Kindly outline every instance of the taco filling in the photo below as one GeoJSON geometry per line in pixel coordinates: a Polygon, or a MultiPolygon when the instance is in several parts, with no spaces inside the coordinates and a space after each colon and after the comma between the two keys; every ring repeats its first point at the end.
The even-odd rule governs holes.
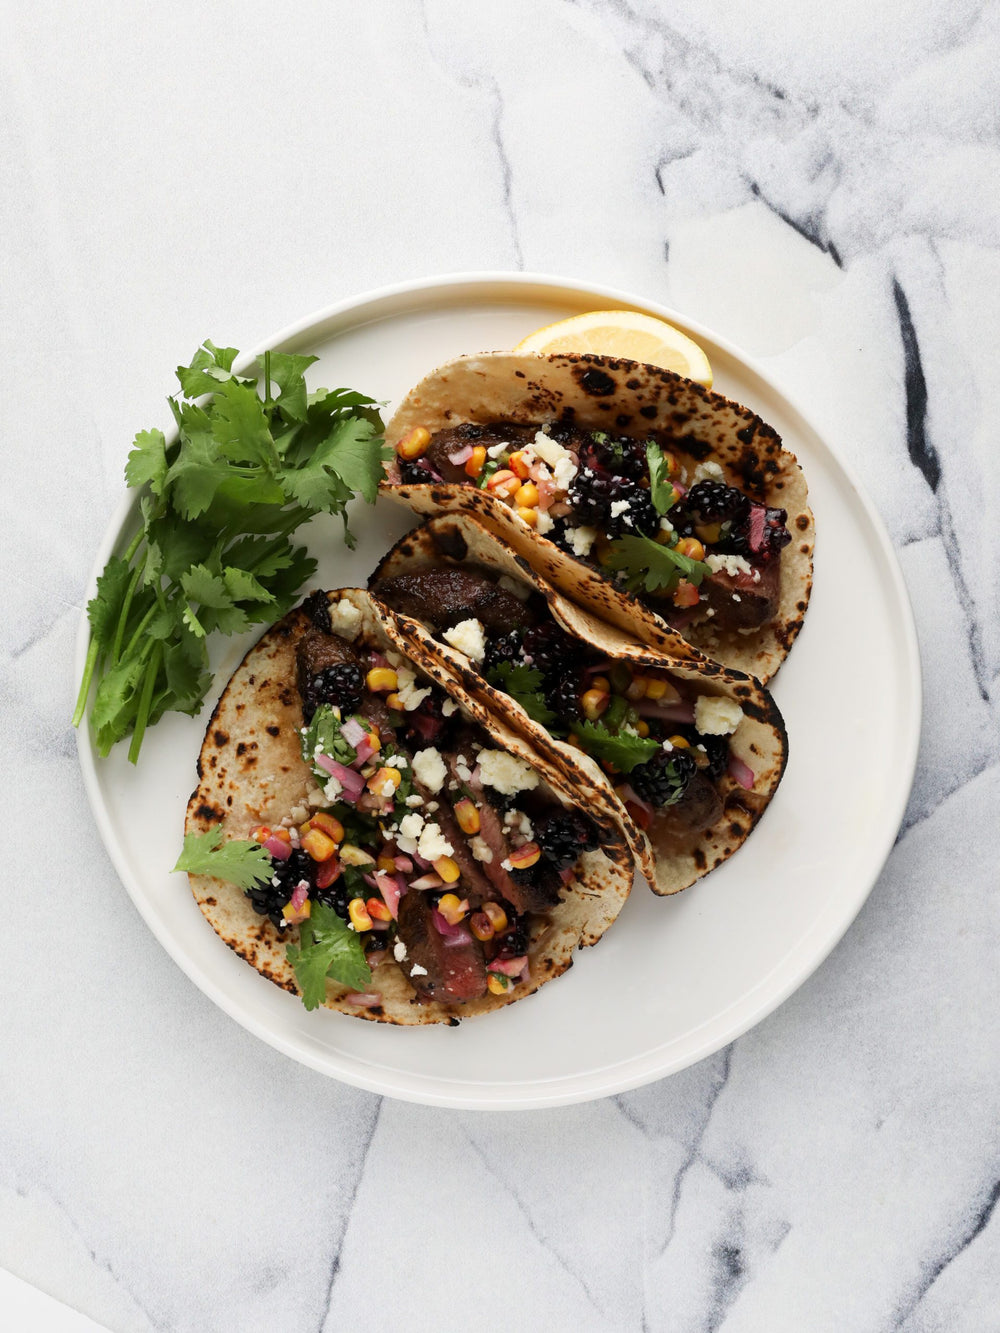
{"type": "MultiPolygon", "coordinates": [[[[581,856],[599,845],[598,830],[584,814],[564,808],[528,761],[502,748],[437,683],[417,675],[400,654],[369,649],[356,639],[356,609],[346,600],[331,608],[323,594],[306,604],[313,623],[296,645],[297,685],[302,707],[301,751],[313,779],[302,804],[287,811],[279,823],[254,828],[251,834],[272,856],[272,877],[247,892],[255,910],[270,920],[281,934],[331,910],[357,935],[370,968],[391,959],[402,969],[421,1001],[461,1004],[488,994],[502,995],[529,978],[529,945],[546,927],[546,914],[557,906],[581,856]]],[[[379,1004],[380,995],[374,990],[352,997],[356,1004],[379,1004]]]]}
{"type": "Polygon", "coordinates": [[[402,484],[434,483],[477,487],[510,506],[534,531],[644,601],[675,629],[710,623],[713,631],[749,633],[772,621],[779,612],[781,551],[791,541],[785,509],[765,505],[724,481],[720,464],[691,458],[659,432],[642,437],[585,429],[569,421],[545,426],[499,421],[483,424],[469,422],[434,432],[417,426],[395,444],[402,484]]]}
{"type": "Polygon", "coordinates": [[[567,633],[556,621],[541,594],[466,564],[425,568],[376,580],[370,590],[383,602],[422,621],[444,643],[464,654],[492,686],[508,695],[552,736],[586,753],[601,767],[632,820],[645,832],[656,855],[667,857],[722,819],[725,804],[716,784],[727,773],[741,788],[753,789],[755,773],[730,750],[730,739],[744,718],[738,701],[699,690],[697,683],[664,669],[609,657],[597,648],[567,633]]]}

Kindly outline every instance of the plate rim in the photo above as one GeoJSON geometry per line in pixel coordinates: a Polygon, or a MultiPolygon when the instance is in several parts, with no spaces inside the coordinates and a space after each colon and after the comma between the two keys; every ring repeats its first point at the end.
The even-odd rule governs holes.
{"type": "MultiPolygon", "coordinates": [[[[874,850],[869,870],[830,928],[824,914],[790,947],[798,951],[818,930],[821,936],[783,984],[767,992],[737,1018],[727,1021],[726,1011],[708,1020],[723,1027],[692,1055],[657,1060],[662,1044],[595,1073],[561,1076],[557,1083],[492,1084],[478,1079],[452,1085],[436,1077],[370,1067],[354,1056],[317,1054],[307,1045],[261,1021],[180,946],[160,933],[141,887],[135,884],[101,796],[97,763],[86,718],[76,732],[76,745],[86,794],[100,839],[130,899],[153,936],[181,971],[225,1014],[276,1050],[328,1077],[370,1092],[418,1104],[466,1110],[533,1110],[581,1103],[629,1091],[686,1069],[727,1046],[771,1014],[816,972],[844,937],[870,895],[892,851],[913,787],[923,720],[922,671],[915,620],[901,565],[885,524],[852,468],[778,380],[728,338],[673,308],[628,291],[580,279],[530,271],[474,270],[413,278],[360,292],[319,308],[282,327],[239,357],[240,365],[357,309],[424,293],[447,294],[450,289],[481,287],[483,302],[492,299],[484,289],[508,287],[512,296],[524,300],[532,287],[552,298],[594,296],[616,308],[639,309],[676,325],[695,339],[712,342],[780,399],[788,414],[823,445],[850,485],[882,555],[901,622],[900,663],[907,687],[908,748],[896,770],[903,775],[892,810],[881,820],[882,837],[871,839],[874,850]]],[[[136,494],[124,486],[121,501],[107,524],[89,573],[75,644],[72,679],[78,689],[86,656],[88,636],[86,604],[94,595],[97,580],[137,504],[136,494]]],[[[782,964],[779,959],[740,1000],[744,1005],[782,964]]]]}

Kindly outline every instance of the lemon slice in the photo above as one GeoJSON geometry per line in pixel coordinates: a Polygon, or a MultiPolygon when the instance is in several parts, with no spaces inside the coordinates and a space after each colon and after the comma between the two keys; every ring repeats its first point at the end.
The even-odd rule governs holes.
{"type": "Polygon", "coordinates": [[[541,328],[522,340],[513,350],[518,353],[548,353],[571,352],[604,355],[637,361],[670,370],[710,388],[713,381],[711,366],[702,348],[672,325],[648,315],[628,310],[589,311],[541,328]]]}

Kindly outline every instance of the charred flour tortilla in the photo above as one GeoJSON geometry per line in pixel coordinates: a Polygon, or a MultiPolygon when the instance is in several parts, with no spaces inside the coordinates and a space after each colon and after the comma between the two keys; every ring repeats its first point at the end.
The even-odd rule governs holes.
{"type": "MultiPolygon", "coordinates": [[[[727,859],[746,839],[776,790],[784,769],[788,749],[784,724],[772,697],[752,679],[709,662],[691,663],[663,657],[564,597],[484,526],[464,514],[438,517],[404,537],[380,564],[371,581],[371,591],[398,610],[405,608],[422,623],[413,627],[413,659],[439,663],[457,672],[466,691],[527,738],[534,750],[545,750],[561,763],[570,781],[592,785],[595,799],[618,820],[653,890],[662,896],[683,889],[727,859]],[[677,806],[668,805],[652,818],[630,789],[629,777],[609,775],[590,755],[556,737],[499,684],[491,684],[485,674],[503,652],[534,651],[541,660],[563,649],[536,626],[550,621],[571,637],[569,653],[558,658],[576,678],[577,693],[599,672],[605,677],[621,672],[666,680],[671,696],[732,701],[744,714],[729,737],[701,737],[692,726],[654,721],[660,706],[654,702],[638,707],[664,734],[681,732],[703,764],[677,806]],[[707,770],[707,758],[718,759],[723,741],[729,746],[714,771],[707,770]],[[481,629],[484,650],[475,640],[481,629]]],[[[544,702],[557,707],[562,666],[546,676],[544,702]]],[[[714,705],[701,703],[698,716],[710,714],[714,705]]],[[[541,696],[533,694],[526,706],[537,706],[541,696]]]]}
{"type": "Polygon", "coordinates": [[[777,670],[801,628],[811,589],[814,527],[801,468],[773,429],[748,409],[668,371],[631,362],[572,354],[543,356],[496,353],[459,358],[440,367],[411,390],[389,424],[385,439],[396,450],[421,427],[433,437],[427,457],[396,457],[383,490],[421,513],[464,512],[478,518],[527,560],[545,578],[601,617],[661,652],[695,661],[700,653],[766,681],[777,670]],[[526,523],[512,500],[491,489],[497,478],[464,476],[461,445],[482,427],[487,445],[504,438],[506,425],[516,448],[528,447],[536,429],[598,433],[607,466],[615,470],[607,452],[631,441],[639,467],[645,466],[642,442],[655,442],[679,464],[675,477],[689,492],[700,483],[705,506],[687,514],[684,527],[708,555],[695,576],[701,588],[643,585],[641,555],[634,552],[630,593],[628,571],[616,573],[608,562],[607,541],[640,531],[651,539],[660,536],[646,481],[581,470],[590,489],[571,492],[572,513],[558,517],[554,530],[547,510],[526,523]],[[738,541],[715,519],[728,513],[718,494],[730,488],[740,492],[751,507],[740,510],[738,541]],[[603,528],[577,516],[604,502],[603,528]],[[625,500],[599,491],[610,483],[625,500]],[[788,512],[780,531],[775,513],[788,512]],[[425,471],[436,460],[439,471],[425,471]]]}
{"type": "MultiPolygon", "coordinates": [[[[277,823],[304,803],[317,781],[301,756],[302,701],[296,681],[299,646],[315,628],[314,611],[298,608],[275,625],[246,656],[228,684],[211,718],[198,763],[199,783],[188,805],[185,832],[199,834],[221,826],[224,840],[248,838],[256,825],[277,823]]],[[[569,968],[574,948],[595,943],[616,917],[630,890],[634,866],[625,841],[614,822],[600,809],[593,820],[603,849],[584,853],[560,900],[547,912],[532,915],[527,953],[530,975],[502,995],[490,993],[463,1003],[421,1002],[401,966],[390,957],[373,968],[371,988],[382,997],[377,1005],[362,1009],[346,998],[349,990],[328,980],[325,1007],[373,1020],[406,1025],[446,1022],[491,1011],[525,996],[569,968]]],[[[280,932],[268,917],[259,914],[241,888],[204,875],[191,875],[191,887],[202,913],[226,944],[275,984],[298,995],[295,973],[286,956],[286,944],[295,942],[300,931],[294,926],[280,932]]],[[[495,746],[527,761],[539,776],[539,791],[553,794],[561,804],[591,803],[591,790],[575,789],[567,780],[564,766],[532,750],[527,741],[458,686],[451,669],[428,658],[426,673],[418,671],[418,683],[437,682],[471,723],[483,726],[495,746]]],[[[392,613],[377,607],[365,591],[349,590],[328,594],[330,605],[346,611],[357,632],[355,643],[382,653],[397,652],[411,662],[409,633],[392,613]]],[[[420,890],[409,889],[400,904],[420,890]]]]}

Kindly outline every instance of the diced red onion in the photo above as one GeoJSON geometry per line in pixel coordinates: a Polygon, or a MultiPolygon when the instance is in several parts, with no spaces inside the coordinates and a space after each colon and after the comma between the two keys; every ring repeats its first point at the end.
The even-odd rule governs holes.
{"type": "Polygon", "coordinates": [[[388,909],[395,920],[398,915],[398,904],[400,899],[407,890],[407,884],[401,875],[391,875],[385,872],[376,872],[377,886],[382,895],[388,909]]]}
{"type": "Polygon", "coordinates": [[[672,482],[673,488],[677,493],[679,497],[683,497],[687,492],[687,488],[682,485],[678,482],[672,482]]]}
{"type": "Polygon", "coordinates": [[[755,786],[755,774],[744,761],[735,755],[731,754],[727,771],[742,788],[750,790],[755,786]]]}
{"type": "Polygon", "coordinates": [[[379,888],[376,875],[371,873],[363,873],[362,877],[367,885],[372,888],[375,889],[379,888]]]}
{"type": "Polygon", "coordinates": [[[397,855],[393,858],[396,869],[406,874],[412,873],[414,867],[411,859],[404,855],[397,855]]]}
{"type": "Polygon", "coordinates": [[[357,768],[361,766],[377,752],[373,747],[367,734],[366,733],[357,747],[355,760],[352,763],[352,768],[357,768]]]}
{"type": "Polygon", "coordinates": [[[384,961],[388,955],[388,949],[367,950],[365,957],[370,967],[374,968],[384,961]]]}
{"type": "Polygon", "coordinates": [[[379,1006],[382,1002],[382,995],[378,992],[352,992],[345,993],[343,999],[348,1003],[355,1006],[365,1008],[371,1008],[379,1006]]]}
{"type": "Polygon", "coordinates": [[[432,863],[415,852],[412,854],[412,858],[415,864],[422,870],[429,870],[432,863]]]}
{"type": "Polygon", "coordinates": [[[291,905],[294,911],[298,912],[306,901],[309,895],[309,883],[305,880],[301,880],[295,887],[292,893],[291,900],[291,905]]]}
{"type": "Polygon", "coordinates": [[[343,788],[342,798],[352,804],[356,802],[364,789],[365,781],[361,775],[321,753],[315,756],[315,763],[336,778],[343,788]]]}
{"type": "Polygon", "coordinates": [[[653,814],[653,806],[649,803],[638,796],[628,783],[621,788],[621,795],[623,799],[635,805],[649,815],[653,814]]]}
{"type": "Polygon", "coordinates": [[[352,717],[341,725],[341,735],[351,746],[356,747],[365,740],[368,734],[357,719],[352,717]]]}
{"type": "Polygon", "coordinates": [[[556,488],[554,482],[543,480],[537,483],[538,497],[537,508],[544,511],[549,510],[554,501],[556,493],[556,488]]]}
{"type": "Polygon", "coordinates": [[[289,859],[293,850],[290,844],[279,838],[275,837],[270,837],[263,844],[264,849],[275,859],[282,861],[289,859]]]}
{"type": "Polygon", "coordinates": [[[376,650],[371,650],[369,654],[370,661],[372,666],[382,668],[389,667],[390,664],[385,656],[376,650]]]}
{"type": "Polygon", "coordinates": [[[552,518],[560,518],[569,516],[572,511],[572,507],[565,501],[558,501],[552,504],[548,512],[552,518]]]}
{"type": "Polygon", "coordinates": [[[571,867],[564,867],[558,871],[562,884],[567,884],[573,880],[575,873],[574,869],[571,867]]]}
{"type": "Polygon", "coordinates": [[[489,971],[499,972],[509,977],[519,977],[527,967],[528,961],[527,954],[515,958],[503,960],[495,959],[489,962],[487,966],[489,971]]]}
{"type": "Polygon", "coordinates": [[[384,932],[390,930],[390,922],[384,921],[377,919],[372,919],[372,924],[370,929],[376,932],[384,932]]]}
{"type": "Polygon", "coordinates": [[[585,668],[584,675],[588,677],[603,673],[611,669],[615,666],[615,662],[609,658],[605,658],[585,668]]]}
{"type": "Polygon", "coordinates": [[[471,942],[471,935],[465,926],[461,923],[452,926],[436,907],[431,913],[434,924],[438,931],[448,942],[459,943],[471,942]]]}
{"type": "Polygon", "coordinates": [[[693,704],[683,701],[670,704],[660,704],[654,701],[640,701],[637,707],[640,716],[672,721],[680,723],[693,724],[695,720],[695,712],[693,704]]]}
{"type": "Polygon", "coordinates": [[[469,444],[455,452],[447,455],[449,461],[456,466],[463,464],[471,457],[473,450],[473,446],[469,444]]]}
{"type": "Polygon", "coordinates": [[[433,890],[442,887],[444,882],[440,876],[434,873],[430,873],[410,882],[410,887],[417,890],[433,890]]]}

